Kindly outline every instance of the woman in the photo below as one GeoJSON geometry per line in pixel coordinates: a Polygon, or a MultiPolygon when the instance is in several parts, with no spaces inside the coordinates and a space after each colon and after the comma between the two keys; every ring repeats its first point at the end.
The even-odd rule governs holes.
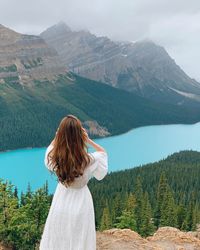
{"type": "Polygon", "coordinates": [[[87,132],[82,126],[80,120],[76,117],[72,115],[69,115],[61,121],[55,137],[51,144],[48,147],[45,154],[45,164],[50,171],[56,174],[58,182],[51,205],[45,225],[40,245],[40,250],[96,250],[96,242],[95,219],[93,201],[90,191],[87,185],[90,178],[94,176],[98,180],[103,179],[107,173],[108,169],[108,159],[107,154],[103,147],[97,144],[89,138],[87,132]],[[87,143],[93,147],[96,151],[92,153],[87,153],[87,143]]]}

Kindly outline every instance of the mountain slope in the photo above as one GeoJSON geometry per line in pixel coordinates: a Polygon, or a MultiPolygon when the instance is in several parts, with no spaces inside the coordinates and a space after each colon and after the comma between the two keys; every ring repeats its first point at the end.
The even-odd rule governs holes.
{"type": "Polygon", "coordinates": [[[104,136],[117,134],[128,131],[132,128],[140,126],[156,124],[181,123],[192,123],[200,120],[200,109],[192,109],[157,103],[123,90],[112,87],[108,85],[87,79],[71,73],[67,69],[60,60],[56,51],[48,46],[42,38],[35,36],[25,35],[17,33],[1,25],[0,28],[0,122],[0,150],[13,149],[24,147],[34,147],[47,145],[54,135],[57,126],[62,117],[67,114],[72,113],[78,116],[83,122],[83,125],[87,128],[91,136],[104,136]]]}
{"type": "MultiPolygon", "coordinates": [[[[139,167],[109,173],[100,183],[94,178],[90,181],[89,186],[95,201],[96,223],[97,227],[100,228],[103,210],[107,206],[112,213],[118,211],[118,217],[122,214],[124,207],[126,207],[128,194],[132,193],[135,196],[138,191],[138,178],[140,178],[143,192],[148,194],[149,199],[154,217],[155,218],[157,216],[156,211],[159,200],[158,199],[158,189],[161,175],[165,174],[167,182],[168,183],[176,205],[177,216],[180,229],[183,225],[184,230],[191,230],[190,225],[187,229],[182,223],[187,218],[191,226],[191,224],[196,221],[188,217],[187,212],[189,213],[193,208],[200,212],[200,195],[197,191],[200,187],[199,176],[200,178],[200,152],[192,151],[183,151],[174,154],[161,161],[139,167]],[[184,210],[182,215],[179,214],[180,209],[184,210]]],[[[200,214],[196,223],[200,223],[200,214]]],[[[169,223],[168,226],[174,226],[169,223]]]]}
{"type": "MultiPolygon", "coordinates": [[[[104,136],[110,134],[110,135],[122,133],[134,127],[153,124],[180,123],[186,123],[195,122],[200,119],[200,112],[196,112],[192,113],[188,110],[175,109],[174,106],[166,105],[158,105],[153,102],[124,91],[106,85],[73,75],[73,80],[70,80],[64,76],[60,77],[55,83],[35,81],[34,85],[23,85],[11,83],[0,84],[0,135],[1,141],[0,150],[11,149],[25,147],[34,147],[47,145],[54,135],[57,126],[62,117],[70,113],[77,115],[85,124],[87,128],[87,121],[96,121],[100,127],[104,132],[104,136]]],[[[99,136],[98,131],[94,136],[99,136]]]]}
{"type": "Polygon", "coordinates": [[[200,84],[186,75],[168,54],[163,47],[159,46],[148,40],[134,43],[128,42],[114,42],[106,37],[97,37],[87,31],[74,31],[62,22],[49,28],[45,31],[41,33],[41,37],[52,47],[56,49],[62,60],[69,69],[82,76],[95,80],[107,83],[107,84],[133,92],[141,96],[147,97],[154,100],[163,101],[181,105],[188,104],[194,104],[199,105],[200,99],[200,84]]]}
{"type": "Polygon", "coordinates": [[[34,79],[41,80],[54,80],[56,77],[56,75],[63,74],[67,72],[67,70],[60,60],[56,51],[48,46],[43,39],[37,36],[20,34],[0,24],[0,83],[11,82],[15,83],[16,82],[23,84],[27,84],[31,83],[34,79]]]}
{"type": "Polygon", "coordinates": [[[200,204],[200,194],[195,190],[199,190],[200,186],[199,178],[200,174],[200,152],[190,150],[192,151],[182,151],[171,155],[164,159],[157,162],[144,165],[140,167],[137,167],[114,172],[109,174],[106,178],[101,184],[93,179],[89,184],[95,190],[96,194],[101,193],[105,191],[106,195],[111,196],[120,191],[120,189],[122,193],[135,191],[137,177],[140,176],[145,191],[149,192],[150,199],[152,203],[156,201],[156,188],[159,182],[159,179],[162,173],[164,172],[168,180],[168,182],[174,193],[176,201],[182,200],[183,204],[187,204],[190,199],[193,192],[195,192],[196,201],[200,204]],[[114,184],[115,180],[118,180],[118,182],[114,184]],[[190,174],[188,177],[188,172],[190,174]]]}

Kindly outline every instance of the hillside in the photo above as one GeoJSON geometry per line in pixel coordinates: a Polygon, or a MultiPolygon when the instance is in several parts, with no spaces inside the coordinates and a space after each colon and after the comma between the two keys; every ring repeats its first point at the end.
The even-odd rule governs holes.
{"type": "MultiPolygon", "coordinates": [[[[200,205],[200,201],[198,192],[199,188],[200,166],[200,152],[188,151],[184,151],[173,155],[162,161],[156,163],[133,169],[111,173],[105,177],[102,181],[98,181],[94,178],[90,180],[89,185],[93,198],[95,209],[95,213],[97,237],[97,249],[102,250],[109,249],[160,250],[182,249],[189,250],[194,249],[199,250],[200,238],[199,239],[200,205]]],[[[0,180],[0,202],[0,222],[0,242],[15,247],[14,249],[35,250],[39,243],[52,200],[53,195],[48,193],[48,183],[46,182],[44,186],[33,192],[29,184],[26,192],[19,194],[17,188],[10,183],[0,180]]]]}
{"type": "Polygon", "coordinates": [[[96,82],[73,75],[69,75],[72,79],[70,80],[68,75],[62,75],[54,83],[35,81],[33,85],[24,85],[12,83],[8,83],[0,84],[0,135],[1,141],[0,150],[13,149],[25,147],[35,147],[47,145],[52,138],[61,119],[63,117],[69,113],[76,115],[83,121],[83,125],[89,130],[92,137],[107,136],[121,133],[129,130],[132,128],[146,125],[157,124],[180,123],[192,123],[200,120],[200,111],[191,113],[190,110],[186,110],[168,105],[158,105],[155,103],[122,90],[116,89],[105,84],[100,84],[96,82]]]}
{"type": "Polygon", "coordinates": [[[38,147],[47,145],[53,137],[59,122],[67,114],[72,113],[80,118],[84,126],[92,137],[100,137],[113,135],[122,133],[136,127],[157,124],[182,123],[193,123],[200,120],[200,109],[187,107],[177,106],[155,102],[132,93],[108,85],[84,78],[70,72],[59,57],[55,49],[50,48],[41,37],[29,35],[20,34],[1,25],[0,30],[0,126],[0,151],[4,150],[28,147],[38,147]]]}
{"type": "Polygon", "coordinates": [[[57,53],[54,49],[48,47],[44,40],[38,36],[28,35],[18,33],[0,24],[0,84],[9,82],[16,83],[18,82],[22,84],[31,84],[33,80],[52,80],[56,79],[59,74],[65,74],[67,71],[66,67],[63,65],[57,53]]]}
{"type": "Polygon", "coordinates": [[[171,103],[179,105],[199,105],[200,99],[200,84],[196,81],[188,76],[176,63],[169,55],[164,48],[148,40],[133,43],[127,41],[121,42],[113,41],[104,36],[98,37],[88,31],[82,30],[75,31],[71,29],[64,23],[60,22],[41,33],[41,37],[52,47],[58,52],[63,63],[72,71],[87,78],[103,82],[115,87],[123,89],[154,100],[171,103]]]}
{"type": "MultiPolygon", "coordinates": [[[[161,161],[143,166],[110,173],[100,183],[94,179],[90,180],[89,187],[95,200],[96,222],[97,228],[101,228],[102,224],[103,214],[106,212],[109,216],[112,223],[116,223],[116,216],[126,216],[121,212],[126,208],[128,199],[135,200],[134,210],[136,211],[136,219],[137,217],[136,204],[138,203],[138,209],[142,212],[142,206],[139,201],[138,194],[142,200],[148,200],[149,204],[149,213],[154,219],[154,223],[158,226],[160,222],[157,225],[157,220],[160,220],[160,212],[158,213],[158,209],[159,199],[159,189],[165,190],[167,197],[166,199],[169,199],[170,204],[164,202],[163,212],[167,213],[165,209],[170,208],[170,219],[167,223],[163,217],[165,226],[175,226],[183,229],[192,230],[193,227],[196,220],[200,222],[200,214],[195,219],[189,215],[191,211],[200,213],[200,193],[196,191],[200,189],[200,152],[190,151],[184,151],[174,154],[161,161]]],[[[142,234],[143,232],[141,228],[142,223],[140,222],[138,230],[142,234]]]]}

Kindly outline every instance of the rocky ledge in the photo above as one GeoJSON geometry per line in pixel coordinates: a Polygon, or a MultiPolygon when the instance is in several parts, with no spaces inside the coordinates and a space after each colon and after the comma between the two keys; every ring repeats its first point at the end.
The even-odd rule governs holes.
{"type": "MultiPolygon", "coordinates": [[[[160,227],[154,234],[154,235],[146,238],[142,238],[139,234],[129,229],[117,229],[115,228],[103,231],[104,232],[97,231],[97,250],[200,250],[200,240],[199,236],[200,236],[199,232],[183,232],[175,228],[171,227],[160,227]]],[[[0,244],[0,250],[13,250],[13,249],[0,244]]]]}
{"type": "Polygon", "coordinates": [[[169,227],[160,227],[154,234],[154,235],[145,239],[135,232],[129,229],[114,229],[106,230],[102,232],[97,232],[97,250],[155,250],[200,250],[200,239],[194,235],[198,236],[198,234],[194,233],[187,232],[183,232],[175,228],[169,227]]]}

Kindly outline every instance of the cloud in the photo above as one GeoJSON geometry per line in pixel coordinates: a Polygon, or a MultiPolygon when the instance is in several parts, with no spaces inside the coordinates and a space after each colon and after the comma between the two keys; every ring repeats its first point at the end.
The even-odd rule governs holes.
{"type": "Polygon", "coordinates": [[[16,1],[12,0],[0,0],[0,23],[12,28],[21,33],[38,34],[48,27],[62,20],[74,29],[88,29],[93,33],[100,36],[107,36],[115,40],[127,40],[131,41],[140,40],[145,38],[149,38],[161,45],[165,47],[168,52],[185,71],[191,76],[200,80],[200,73],[198,65],[200,60],[200,51],[199,47],[200,41],[200,0],[194,0],[187,1],[179,0],[94,0],[37,0],[33,1],[21,0],[16,1]]]}

